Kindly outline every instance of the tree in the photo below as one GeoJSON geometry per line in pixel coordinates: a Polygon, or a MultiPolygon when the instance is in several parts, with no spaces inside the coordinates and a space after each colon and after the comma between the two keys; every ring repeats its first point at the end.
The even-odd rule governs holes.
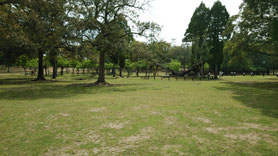
{"type": "MultiPolygon", "coordinates": [[[[261,18],[268,18],[269,20],[267,26],[262,29],[271,29],[270,34],[275,45],[278,50],[278,16],[277,18],[278,10],[278,1],[276,0],[244,0],[245,3],[247,3],[247,7],[248,7],[254,11],[255,15],[260,17],[261,18]]],[[[267,33],[266,35],[268,35],[267,33]]]]}
{"type": "Polygon", "coordinates": [[[58,56],[57,63],[57,67],[60,67],[61,69],[61,74],[62,76],[64,72],[64,68],[68,67],[70,63],[69,61],[62,56],[60,56],[59,58],[58,56]]]}
{"type": "Polygon", "coordinates": [[[178,72],[180,70],[181,66],[182,66],[180,61],[176,60],[171,60],[171,61],[168,65],[169,69],[174,70],[172,71],[178,72]]]}
{"type": "MultiPolygon", "coordinates": [[[[115,39],[119,39],[131,33],[132,32],[128,30],[128,26],[119,19],[120,16],[130,20],[134,22],[136,18],[133,17],[137,10],[142,10],[149,1],[129,0],[120,0],[116,1],[112,0],[99,0],[95,1],[87,0],[81,0],[75,5],[83,5],[75,8],[81,8],[75,11],[81,14],[80,23],[81,31],[79,31],[85,41],[89,42],[93,46],[97,47],[97,49],[100,53],[99,60],[99,72],[98,79],[96,84],[108,84],[105,80],[105,57],[106,53],[110,51],[112,45],[115,39]],[[116,25],[123,27],[125,31],[123,35],[119,36],[115,28],[116,25]]],[[[142,33],[147,25],[143,24],[138,25],[142,27],[138,34],[142,33]]]]}
{"type": "Polygon", "coordinates": [[[180,61],[183,68],[185,71],[186,66],[189,66],[191,62],[191,57],[192,53],[191,51],[191,47],[179,46],[175,46],[171,48],[169,54],[171,58],[171,59],[175,60],[179,60],[180,61]]]}
{"type": "Polygon", "coordinates": [[[38,75],[36,80],[45,80],[44,76],[43,67],[43,56],[48,50],[53,49],[57,49],[63,41],[61,40],[65,35],[67,31],[67,21],[65,21],[67,16],[66,12],[68,8],[67,7],[67,0],[57,0],[39,1],[35,0],[23,1],[20,0],[15,3],[9,3],[5,11],[8,15],[9,19],[9,23],[4,23],[13,29],[17,29],[20,31],[13,31],[18,32],[17,36],[23,36],[26,38],[23,41],[27,42],[31,49],[38,54],[39,62],[38,75]]]}
{"type": "Polygon", "coordinates": [[[195,11],[192,17],[189,25],[188,28],[185,33],[184,36],[183,42],[190,42],[192,45],[192,65],[194,66],[198,65],[200,67],[201,75],[204,76],[204,64],[207,62],[208,58],[207,51],[208,53],[207,35],[206,35],[209,23],[209,9],[205,6],[206,5],[202,2],[198,8],[195,11]]]}
{"type": "Polygon", "coordinates": [[[226,7],[222,5],[220,1],[216,1],[210,11],[210,17],[208,29],[209,43],[210,47],[210,58],[208,62],[209,62],[211,68],[214,72],[215,77],[217,77],[218,73],[218,72],[221,68],[221,64],[223,63],[223,54],[224,42],[224,38],[222,34],[224,31],[229,18],[229,14],[226,9],[226,7]]]}
{"type": "Polygon", "coordinates": [[[26,77],[26,71],[28,59],[28,57],[24,55],[22,55],[18,57],[17,61],[17,65],[22,67],[24,70],[24,74],[26,77]]]}

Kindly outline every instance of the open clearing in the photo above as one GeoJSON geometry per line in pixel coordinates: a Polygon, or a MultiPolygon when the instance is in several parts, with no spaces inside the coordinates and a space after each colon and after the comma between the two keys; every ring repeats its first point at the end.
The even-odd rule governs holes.
{"type": "Polygon", "coordinates": [[[254,78],[248,77],[225,77],[220,81],[162,80],[146,80],[138,78],[115,78],[108,77],[107,81],[114,85],[109,87],[91,86],[87,85],[97,80],[88,76],[75,76],[67,75],[59,78],[55,81],[41,82],[32,82],[30,77],[25,77],[18,74],[0,74],[0,155],[43,155],[47,156],[58,155],[253,155],[278,155],[278,78],[258,76],[254,78]]]}

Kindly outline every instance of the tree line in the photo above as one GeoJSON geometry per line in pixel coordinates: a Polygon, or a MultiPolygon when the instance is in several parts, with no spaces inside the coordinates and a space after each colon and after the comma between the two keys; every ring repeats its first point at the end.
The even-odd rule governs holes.
{"type": "Polygon", "coordinates": [[[46,1],[28,0],[1,0],[0,5],[0,64],[8,66],[18,65],[33,72],[37,72],[37,80],[45,80],[45,74],[49,74],[48,67],[52,67],[52,78],[58,77],[57,68],[60,68],[61,75],[71,69],[73,73],[88,70],[95,71],[98,75],[97,84],[105,84],[105,73],[107,72],[115,76],[118,69],[120,77],[124,69],[129,74],[135,70],[137,76],[141,72],[157,74],[160,69],[169,69],[173,71],[185,70],[189,67],[195,67],[195,72],[199,72],[202,76],[206,75],[205,69],[215,74],[215,78],[220,70],[225,72],[236,71],[246,72],[250,71],[267,72],[277,69],[278,43],[277,2],[272,0],[262,1],[257,0],[253,1],[244,0],[237,15],[231,17],[225,7],[217,0],[211,8],[207,8],[203,2],[195,11],[185,33],[182,46],[175,46],[156,38],[161,30],[160,26],[152,22],[143,22],[136,20],[139,13],[149,4],[149,0],[50,0],[46,1]],[[139,42],[134,39],[137,34],[148,38],[148,42],[139,42]]]}
{"type": "Polygon", "coordinates": [[[220,70],[221,70],[227,73],[235,71],[242,72],[261,72],[269,74],[271,68],[274,72],[278,67],[278,41],[278,15],[277,17],[278,12],[277,1],[269,0],[264,1],[256,0],[244,0],[240,8],[240,12],[236,15],[230,17],[224,5],[222,5],[220,1],[216,1],[212,7],[213,8],[207,8],[204,3],[201,3],[192,16],[191,21],[184,35],[183,42],[192,44],[192,64],[199,65],[199,71],[203,77],[204,75],[204,65],[209,64],[209,71],[213,72],[216,77],[220,70]]]}

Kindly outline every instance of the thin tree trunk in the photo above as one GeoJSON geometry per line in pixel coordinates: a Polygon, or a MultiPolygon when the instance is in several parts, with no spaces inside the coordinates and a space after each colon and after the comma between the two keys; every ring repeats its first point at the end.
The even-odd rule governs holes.
{"type": "Polygon", "coordinates": [[[138,78],[139,74],[139,69],[137,67],[136,71],[136,75],[138,78]]]}
{"type": "Polygon", "coordinates": [[[115,76],[116,78],[116,73],[115,64],[113,64],[112,73],[114,78],[115,76]]]}
{"type": "Polygon", "coordinates": [[[52,78],[55,79],[56,79],[57,75],[57,71],[56,60],[53,60],[52,63],[53,69],[53,73],[52,78]]]}
{"type": "Polygon", "coordinates": [[[45,76],[49,75],[47,73],[47,68],[44,68],[45,76]]]}
{"type": "Polygon", "coordinates": [[[122,69],[124,68],[120,67],[119,76],[122,77],[123,77],[122,74],[122,69]]]}
{"type": "Polygon", "coordinates": [[[61,72],[60,70],[61,74],[62,76],[64,72],[63,73],[64,69],[64,67],[61,67],[61,72]]]}
{"type": "Polygon", "coordinates": [[[26,76],[27,75],[26,68],[24,68],[24,75],[26,76]]]}

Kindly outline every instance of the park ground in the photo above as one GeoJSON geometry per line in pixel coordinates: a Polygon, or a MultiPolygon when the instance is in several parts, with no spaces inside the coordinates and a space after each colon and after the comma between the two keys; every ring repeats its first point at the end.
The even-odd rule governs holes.
{"type": "Polygon", "coordinates": [[[108,77],[107,81],[113,86],[97,86],[89,85],[97,79],[89,76],[78,76],[66,75],[54,81],[34,82],[31,77],[25,77],[20,74],[0,74],[0,155],[43,155],[47,156],[58,155],[253,155],[278,155],[278,78],[257,76],[253,77],[225,77],[221,80],[214,81],[170,80],[146,80],[139,78],[114,78],[108,77]]]}

